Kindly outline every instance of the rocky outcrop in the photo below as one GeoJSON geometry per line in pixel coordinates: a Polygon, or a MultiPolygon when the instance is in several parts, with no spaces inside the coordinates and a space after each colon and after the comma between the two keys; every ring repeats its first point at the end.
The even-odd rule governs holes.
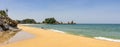
{"type": "Polygon", "coordinates": [[[18,29],[17,26],[18,23],[10,18],[8,17],[7,13],[8,12],[4,10],[0,10],[0,26],[1,30],[5,31],[14,29],[18,29]]]}

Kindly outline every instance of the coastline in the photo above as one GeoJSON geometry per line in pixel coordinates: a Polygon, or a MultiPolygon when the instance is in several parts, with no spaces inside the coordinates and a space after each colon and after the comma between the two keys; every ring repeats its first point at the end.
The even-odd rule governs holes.
{"type": "Polygon", "coordinates": [[[99,40],[91,38],[89,38],[81,36],[77,36],[69,34],[64,33],[54,32],[51,30],[46,30],[38,28],[31,27],[20,25],[19,24],[19,28],[24,29],[22,30],[35,35],[35,38],[30,39],[26,40],[20,41],[13,43],[3,46],[4,47],[120,47],[120,43],[118,42],[113,42],[109,41],[99,40]]]}
{"type": "MultiPolygon", "coordinates": [[[[100,40],[112,41],[112,42],[120,42],[120,39],[116,39],[116,38],[108,38],[108,37],[102,37],[102,36],[94,36],[94,37],[86,36],[86,35],[78,35],[78,36],[89,37],[89,38],[99,39],[100,40]]],[[[49,28],[44,28],[44,27],[37,27],[37,28],[41,28],[42,29],[52,30],[53,32],[59,32],[59,33],[67,33],[67,34],[71,34],[71,33],[68,32],[62,31],[61,30],[56,30],[56,29],[49,29],[49,28]]],[[[31,25],[37,25],[37,24],[21,24],[21,25],[29,26],[32,27],[31,25]]],[[[72,35],[76,35],[76,34],[72,34],[72,35]]],[[[35,29],[36,27],[34,27],[35,29]]],[[[39,24],[38,25],[39,25],[39,24]]]]}

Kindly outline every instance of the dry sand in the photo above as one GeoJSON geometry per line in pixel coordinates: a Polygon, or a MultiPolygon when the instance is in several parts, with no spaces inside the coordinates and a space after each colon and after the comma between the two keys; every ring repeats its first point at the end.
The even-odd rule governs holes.
{"type": "Polygon", "coordinates": [[[109,41],[99,40],[91,38],[84,37],[82,36],[78,36],[67,34],[55,32],[50,31],[52,30],[47,30],[36,28],[30,27],[19,25],[19,28],[23,29],[23,30],[36,36],[35,38],[24,40],[12,43],[4,46],[0,46],[1,47],[120,47],[120,42],[113,42],[109,41]]]}

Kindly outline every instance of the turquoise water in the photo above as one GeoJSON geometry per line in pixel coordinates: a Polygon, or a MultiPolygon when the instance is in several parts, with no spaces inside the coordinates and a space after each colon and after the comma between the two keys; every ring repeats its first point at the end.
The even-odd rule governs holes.
{"type": "Polygon", "coordinates": [[[32,25],[28,25],[30,26],[39,28],[44,27],[42,28],[53,29],[63,31],[63,32],[76,35],[81,35],[89,37],[104,37],[109,38],[120,39],[120,24],[68,24],[70,25],[66,24],[62,24],[58,25],[60,24],[55,25],[49,24],[36,24],[32,25]]]}

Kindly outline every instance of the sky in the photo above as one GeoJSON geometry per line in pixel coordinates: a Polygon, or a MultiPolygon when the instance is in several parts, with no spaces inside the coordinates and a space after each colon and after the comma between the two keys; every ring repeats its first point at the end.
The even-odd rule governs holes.
{"type": "Polygon", "coordinates": [[[35,19],[37,22],[41,22],[42,21],[46,18],[54,17],[55,18],[59,21],[65,22],[72,21],[72,20],[76,22],[77,23],[107,23],[120,24],[120,0],[0,0],[0,10],[4,9],[8,9],[9,18],[10,16],[11,18],[16,20],[20,20],[24,19],[29,18],[35,19]]]}

